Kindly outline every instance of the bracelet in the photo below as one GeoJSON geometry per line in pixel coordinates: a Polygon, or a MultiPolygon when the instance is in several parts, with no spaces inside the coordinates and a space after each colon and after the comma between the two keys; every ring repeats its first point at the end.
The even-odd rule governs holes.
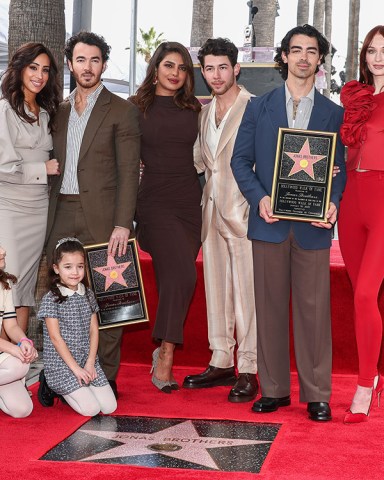
{"type": "Polygon", "coordinates": [[[21,338],[17,345],[18,346],[20,347],[22,342],[25,341],[29,343],[30,343],[30,344],[33,348],[34,344],[33,341],[31,339],[24,337],[22,338],[21,338]]]}

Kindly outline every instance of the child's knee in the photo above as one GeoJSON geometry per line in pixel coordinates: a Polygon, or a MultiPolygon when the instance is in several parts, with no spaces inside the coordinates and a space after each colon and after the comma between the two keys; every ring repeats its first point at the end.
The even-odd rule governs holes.
{"type": "Polygon", "coordinates": [[[33,409],[33,406],[32,401],[28,401],[30,402],[25,402],[19,403],[13,406],[10,410],[10,415],[15,418],[23,418],[28,417],[31,413],[33,409]]]}

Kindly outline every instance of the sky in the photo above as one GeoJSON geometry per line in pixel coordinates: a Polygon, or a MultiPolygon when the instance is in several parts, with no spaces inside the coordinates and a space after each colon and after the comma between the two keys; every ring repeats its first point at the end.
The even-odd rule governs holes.
{"type": "MultiPolygon", "coordinates": [[[[164,33],[163,37],[167,40],[178,41],[190,47],[190,40],[193,0],[138,0],[137,21],[137,26],[145,31],[153,26],[158,33],[164,33]]],[[[123,49],[130,44],[131,1],[127,0],[108,0],[108,23],[106,20],[104,0],[93,0],[93,16],[92,29],[96,32],[102,33],[112,46],[112,52],[124,62],[129,62],[129,51],[123,49]]],[[[246,0],[214,0],[214,18],[213,35],[228,37],[238,46],[242,46],[245,28],[248,23],[249,11],[246,0]]],[[[333,0],[333,25],[332,42],[337,51],[334,60],[337,70],[343,69],[347,48],[349,0],[333,0]]],[[[362,41],[367,32],[380,21],[384,24],[384,0],[361,0],[360,22],[359,29],[360,37],[362,41]]],[[[287,31],[296,26],[297,0],[279,0],[279,15],[276,19],[275,39],[277,43],[283,38],[287,31]]],[[[72,0],[67,0],[68,14],[72,0]]],[[[313,0],[309,11],[313,11],[313,0]]],[[[310,17],[310,23],[314,20],[310,17]]]]}
{"type": "MultiPolygon", "coordinates": [[[[129,59],[129,50],[125,50],[130,44],[131,0],[93,0],[93,7],[92,30],[103,35],[112,47],[111,61],[107,72],[111,77],[128,79],[129,59]]],[[[189,47],[191,27],[193,0],[137,0],[138,7],[137,14],[137,26],[145,31],[152,27],[159,33],[164,33],[163,38],[167,40],[178,41],[189,47]]],[[[249,10],[246,0],[214,0],[214,26],[213,35],[228,37],[238,46],[242,46],[245,28],[248,22],[249,10]]],[[[347,46],[349,0],[333,0],[333,24],[332,43],[337,51],[333,62],[338,70],[342,70],[345,62],[347,46]]],[[[361,41],[368,31],[379,22],[384,23],[384,0],[360,0],[361,6],[359,32],[361,41]]],[[[296,25],[297,0],[279,0],[279,15],[276,19],[275,39],[276,44],[284,37],[285,33],[296,25]]],[[[72,8],[73,0],[66,0],[66,9],[67,31],[72,32],[72,8]]],[[[145,70],[145,63],[139,58],[137,68],[139,75],[143,75],[145,70]]],[[[0,0],[0,14],[4,16],[5,7],[9,4],[9,0],[0,0]]],[[[1,26],[5,19],[0,18],[1,26]]],[[[313,11],[313,0],[310,10],[313,11]]]]}

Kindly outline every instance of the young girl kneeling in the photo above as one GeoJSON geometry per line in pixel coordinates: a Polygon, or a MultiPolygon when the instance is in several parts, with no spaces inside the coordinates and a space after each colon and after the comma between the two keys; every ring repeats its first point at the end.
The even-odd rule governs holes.
{"type": "Polygon", "coordinates": [[[86,416],[93,416],[101,412],[105,414],[113,413],[117,406],[116,399],[97,358],[98,338],[97,304],[93,293],[87,286],[87,280],[85,276],[85,252],[81,243],[75,238],[63,238],[57,243],[53,256],[53,264],[49,273],[50,277],[50,291],[44,296],[39,310],[38,317],[45,320],[43,327],[44,343],[43,353],[45,378],[49,388],[57,394],[62,396],[75,411],[86,416]]]}
{"type": "Polygon", "coordinates": [[[0,334],[3,326],[5,332],[14,343],[0,337],[0,410],[13,417],[18,418],[26,417],[32,412],[33,406],[31,399],[28,392],[25,387],[25,377],[29,369],[30,363],[37,358],[38,355],[36,350],[33,346],[32,340],[26,338],[24,333],[17,323],[15,310],[12,297],[11,285],[16,282],[16,278],[12,275],[4,271],[6,251],[0,246],[0,334]]]}

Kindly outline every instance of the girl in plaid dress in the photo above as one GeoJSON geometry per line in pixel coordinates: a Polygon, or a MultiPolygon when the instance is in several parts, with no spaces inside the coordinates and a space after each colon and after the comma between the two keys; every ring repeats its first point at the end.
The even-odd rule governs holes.
{"type": "Polygon", "coordinates": [[[105,414],[113,413],[117,406],[115,397],[97,358],[98,338],[97,304],[93,292],[88,288],[85,273],[85,251],[80,241],[75,238],[63,238],[57,243],[53,256],[53,263],[50,273],[50,291],[44,296],[37,316],[44,321],[43,327],[44,343],[43,355],[44,361],[44,375],[41,380],[38,398],[44,406],[53,406],[53,397],[49,398],[49,389],[60,396],[77,412],[86,416],[94,416],[101,412],[105,414]]]}

